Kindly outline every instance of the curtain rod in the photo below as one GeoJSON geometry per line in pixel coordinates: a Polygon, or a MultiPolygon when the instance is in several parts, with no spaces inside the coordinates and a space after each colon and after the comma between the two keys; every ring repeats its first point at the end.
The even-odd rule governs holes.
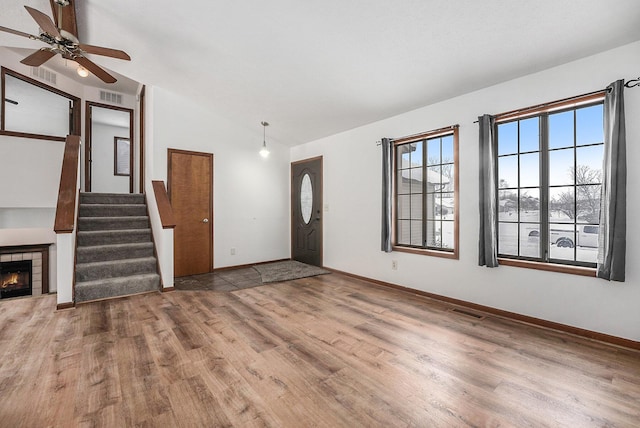
{"type": "Polygon", "coordinates": [[[639,77],[636,79],[629,80],[623,85],[627,88],[638,87],[640,87],[640,77],[639,77]]]}
{"type": "MultiPolygon", "coordinates": [[[[410,135],[406,136],[398,137],[394,138],[390,138],[391,141],[398,141],[414,139],[418,139],[423,136],[427,137],[433,135],[446,131],[454,129],[459,128],[459,123],[454,125],[448,126],[437,129],[410,135]]],[[[375,142],[377,146],[381,146],[381,139],[375,142]]]]}
{"type": "MultiPolygon", "coordinates": [[[[569,101],[573,99],[581,98],[595,95],[610,91],[609,87],[601,90],[595,91],[588,93],[559,100],[545,103],[522,109],[518,109],[494,115],[495,117],[512,115],[520,112],[524,113],[538,109],[548,106],[565,102],[569,101]]],[[[629,88],[636,87],[640,87],[640,77],[636,79],[627,80],[625,84],[624,82],[624,87],[629,88]]],[[[478,123],[478,120],[476,120],[472,123],[478,123]]]]}
{"type": "MultiPolygon", "coordinates": [[[[562,104],[570,101],[576,99],[599,95],[604,94],[608,89],[603,89],[601,90],[595,91],[576,96],[574,96],[554,101],[540,104],[529,107],[517,109],[493,115],[495,117],[508,116],[515,115],[519,113],[525,114],[526,112],[530,112],[541,109],[545,107],[562,104]]],[[[477,120],[472,123],[478,123],[478,120],[477,120]]]]}

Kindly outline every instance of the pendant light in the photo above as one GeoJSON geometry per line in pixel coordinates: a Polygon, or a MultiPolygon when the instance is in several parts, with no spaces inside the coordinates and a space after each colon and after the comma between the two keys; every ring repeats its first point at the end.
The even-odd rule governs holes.
{"type": "Polygon", "coordinates": [[[268,157],[270,152],[267,148],[266,143],[266,127],[269,126],[269,123],[265,121],[262,121],[261,124],[263,127],[263,144],[262,148],[259,153],[263,158],[267,158],[268,157]]]}

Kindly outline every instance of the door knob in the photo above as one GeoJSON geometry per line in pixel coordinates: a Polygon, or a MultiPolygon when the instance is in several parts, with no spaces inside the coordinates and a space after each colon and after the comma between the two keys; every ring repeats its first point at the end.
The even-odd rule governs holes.
{"type": "Polygon", "coordinates": [[[204,223],[208,223],[209,221],[209,219],[207,218],[205,218],[201,221],[204,223]]]}

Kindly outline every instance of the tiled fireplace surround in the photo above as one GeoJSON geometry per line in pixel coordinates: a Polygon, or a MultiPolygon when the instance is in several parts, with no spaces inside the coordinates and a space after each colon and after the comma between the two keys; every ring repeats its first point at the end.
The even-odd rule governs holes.
{"type": "Polygon", "coordinates": [[[0,247],[0,262],[29,260],[32,260],[32,297],[49,293],[49,244],[43,245],[33,245],[5,247],[0,247]]]}

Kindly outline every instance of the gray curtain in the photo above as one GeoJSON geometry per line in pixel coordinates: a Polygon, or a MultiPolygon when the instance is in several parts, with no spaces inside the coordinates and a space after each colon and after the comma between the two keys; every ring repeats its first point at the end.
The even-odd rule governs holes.
{"type": "Polygon", "coordinates": [[[480,219],[479,242],[479,266],[498,267],[497,252],[496,209],[496,185],[497,175],[496,154],[497,144],[495,132],[495,117],[488,115],[484,115],[478,118],[479,128],[479,203],[480,219]]]}
{"type": "Polygon", "coordinates": [[[604,279],[625,282],[626,234],[626,148],[624,105],[624,80],[618,80],[607,87],[604,103],[604,146],[600,226],[598,257],[597,276],[604,279]]]}
{"type": "Polygon", "coordinates": [[[381,250],[385,252],[392,252],[392,246],[391,237],[392,231],[392,206],[393,202],[392,187],[392,179],[393,175],[392,166],[392,140],[384,137],[382,140],[382,215],[381,242],[381,250]]]}

